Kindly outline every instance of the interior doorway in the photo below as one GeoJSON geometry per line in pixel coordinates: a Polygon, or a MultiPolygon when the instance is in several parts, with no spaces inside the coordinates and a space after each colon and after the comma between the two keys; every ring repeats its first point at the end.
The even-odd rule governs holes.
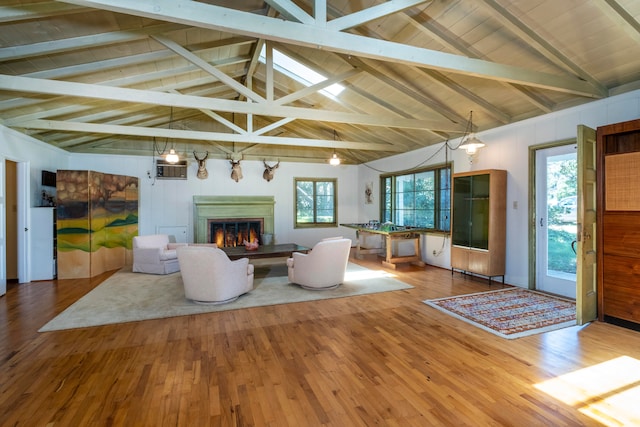
{"type": "Polygon", "coordinates": [[[5,244],[6,280],[9,282],[18,282],[18,242],[17,227],[18,219],[17,176],[17,163],[6,159],[5,164],[5,204],[5,244]]]}
{"type": "Polygon", "coordinates": [[[567,144],[537,149],[535,155],[535,219],[536,272],[535,289],[576,299],[578,198],[577,192],[578,172],[577,147],[575,141],[567,144]]]}

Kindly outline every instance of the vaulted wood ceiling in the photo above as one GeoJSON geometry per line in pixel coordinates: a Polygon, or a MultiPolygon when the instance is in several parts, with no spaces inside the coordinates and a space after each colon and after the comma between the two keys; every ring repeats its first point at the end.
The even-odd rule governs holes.
{"type": "Polygon", "coordinates": [[[640,3],[636,0],[388,0],[245,0],[137,0],[53,1],[5,0],[0,3],[0,123],[70,152],[150,155],[174,146],[182,155],[209,152],[209,158],[326,162],[334,150],[345,163],[357,164],[460,137],[467,129],[470,110],[476,130],[483,130],[640,88],[640,3]],[[282,52],[323,74],[329,80],[308,88],[257,59],[262,46],[282,52]],[[346,88],[339,96],[330,99],[319,91],[336,81],[346,88]]]}

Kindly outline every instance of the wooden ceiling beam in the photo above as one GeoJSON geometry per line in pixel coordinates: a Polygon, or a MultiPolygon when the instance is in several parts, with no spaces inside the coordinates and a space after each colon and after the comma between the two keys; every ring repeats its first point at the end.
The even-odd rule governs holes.
{"type": "Polygon", "coordinates": [[[432,0],[391,0],[338,18],[336,18],[326,23],[326,27],[331,30],[337,31],[341,31],[359,26],[388,15],[394,14],[423,3],[432,3],[432,0]]]}
{"type": "Polygon", "coordinates": [[[63,131],[102,134],[125,135],[190,140],[231,142],[240,143],[255,143],[264,144],[321,148],[348,148],[352,149],[393,152],[399,152],[403,150],[390,144],[384,144],[352,141],[281,137],[261,136],[246,134],[241,135],[237,134],[199,131],[158,128],[151,128],[135,126],[126,126],[105,124],[83,123],[67,121],[43,120],[33,120],[22,124],[25,128],[34,129],[59,130],[63,131]]]}
{"type": "Polygon", "coordinates": [[[172,23],[165,23],[134,30],[119,31],[54,40],[19,46],[0,48],[0,61],[9,61],[24,58],[70,51],[104,45],[127,42],[146,38],[150,35],[170,32],[184,28],[183,25],[172,23]]]}
{"type": "Polygon", "coordinates": [[[414,120],[391,117],[384,117],[296,107],[280,106],[269,103],[251,103],[238,101],[215,99],[186,95],[180,95],[133,89],[111,87],[82,83],[37,79],[15,76],[0,75],[0,90],[15,91],[29,93],[39,93],[103,99],[152,104],[187,108],[206,109],[239,113],[281,117],[290,117],[307,120],[314,120],[344,123],[353,123],[386,127],[402,127],[418,129],[434,129],[455,132],[459,132],[464,126],[436,120],[414,120]]]}
{"type": "Polygon", "coordinates": [[[601,92],[608,92],[604,85],[575,63],[545,39],[527,26],[504,7],[495,0],[482,0],[490,12],[492,17],[500,22],[503,26],[528,44],[550,62],[564,70],[568,70],[583,79],[589,82],[601,92]]]}
{"type": "Polygon", "coordinates": [[[46,2],[14,5],[8,6],[0,6],[0,23],[41,19],[54,16],[82,13],[89,11],[90,9],[69,4],[62,3],[55,1],[48,1],[46,2]]]}
{"type": "Polygon", "coordinates": [[[562,76],[539,72],[520,67],[501,64],[427,49],[330,30],[325,27],[282,20],[198,2],[182,0],[156,0],[151,3],[122,0],[63,0],[70,3],[161,20],[284,42],[296,45],[329,50],[336,52],[361,56],[368,58],[445,71],[481,78],[512,83],[593,98],[601,98],[608,95],[591,84],[574,76],[562,76]]]}

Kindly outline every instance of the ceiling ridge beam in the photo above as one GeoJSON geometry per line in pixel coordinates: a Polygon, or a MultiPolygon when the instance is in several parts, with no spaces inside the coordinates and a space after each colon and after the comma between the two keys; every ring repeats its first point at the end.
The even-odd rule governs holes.
{"type": "Polygon", "coordinates": [[[193,1],[179,0],[156,0],[152,3],[132,2],[128,0],[63,0],[70,3],[200,27],[247,35],[319,49],[327,49],[335,52],[356,55],[379,60],[435,69],[486,79],[513,83],[592,98],[599,98],[608,96],[590,83],[572,76],[560,76],[531,70],[516,66],[494,63],[489,61],[436,51],[384,40],[379,40],[353,34],[333,31],[319,26],[302,24],[193,1]]]}

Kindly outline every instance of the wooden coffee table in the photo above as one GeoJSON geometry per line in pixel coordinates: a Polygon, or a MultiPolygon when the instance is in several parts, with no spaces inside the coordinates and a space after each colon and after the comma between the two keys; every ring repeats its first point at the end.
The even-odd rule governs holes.
{"type": "Polygon", "coordinates": [[[246,250],[244,246],[226,247],[221,248],[228,256],[232,260],[243,258],[256,259],[282,257],[290,257],[293,252],[297,252],[306,253],[312,249],[310,248],[293,243],[282,243],[284,244],[262,245],[255,250],[246,250]]]}

